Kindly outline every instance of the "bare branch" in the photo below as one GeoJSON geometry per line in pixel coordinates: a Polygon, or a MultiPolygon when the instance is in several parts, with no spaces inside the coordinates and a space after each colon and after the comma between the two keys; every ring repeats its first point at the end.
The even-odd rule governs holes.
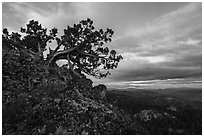
{"type": "Polygon", "coordinates": [[[26,50],[21,50],[21,52],[25,53],[23,54],[27,54],[33,59],[37,58],[36,57],[36,55],[25,51],[26,50]]]}
{"type": "Polygon", "coordinates": [[[58,49],[59,49],[62,44],[63,40],[59,43],[58,44],[53,53],[56,53],[58,49]]]}
{"type": "Polygon", "coordinates": [[[106,56],[97,56],[87,53],[83,52],[85,51],[79,51],[78,49],[78,52],[84,55],[91,57],[98,58],[102,58],[106,60],[108,59],[104,57],[106,56]]]}
{"type": "Polygon", "coordinates": [[[28,51],[27,52],[31,53],[32,55],[37,56],[38,54],[29,49],[24,49],[28,51]]]}
{"type": "Polygon", "coordinates": [[[39,42],[38,43],[38,48],[39,54],[42,58],[43,56],[43,51],[39,42]]]}
{"type": "Polygon", "coordinates": [[[40,54],[41,52],[41,46],[39,42],[38,43],[38,50],[40,54]]]}
{"type": "Polygon", "coordinates": [[[68,53],[67,57],[69,68],[74,74],[81,78],[81,75],[77,73],[77,72],[73,70],[73,63],[72,65],[69,57],[69,55],[68,53]]]}
{"type": "Polygon", "coordinates": [[[70,61],[69,54],[67,55],[68,65],[71,70],[73,67],[70,61]]]}
{"type": "Polygon", "coordinates": [[[69,48],[69,49],[64,51],[60,51],[58,52],[54,55],[53,56],[49,62],[49,65],[53,63],[55,60],[56,62],[57,57],[61,56],[59,55],[64,55],[68,54],[73,51],[75,50],[82,45],[82,43],[80,44],[75,47],[69,48]]]}
{"type": "Polygon", "coordinates": [[[84,98],[77,88],[74,88],[74,90],[77,96],[78,97],[82,99],[84,98]]]}

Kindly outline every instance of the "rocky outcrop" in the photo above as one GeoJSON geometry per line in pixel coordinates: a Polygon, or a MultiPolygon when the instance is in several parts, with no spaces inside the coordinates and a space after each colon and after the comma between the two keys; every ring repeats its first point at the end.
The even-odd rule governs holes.
{"type": "Polygon", "coordinates": [[[68,68],[55,66],[49,68],[41,62],[35,63],[22,55],[14,54],[10,54],[9,52],[4,54],[3,59],[3,83],[2,98],[3,102],[2,109],[3,114],[2,123],[3,134],[36,134],[40,135],[55,134],[71,135],[82,134],[86,135],[111,134],[145,134],[143,129],[137,125],[135,121],[131,119],[130,115],[108,103],[105,101],[106,87],[105,85],[92,86],[92,81],[84,76],[78,78],[67,69],[68,68]]]}

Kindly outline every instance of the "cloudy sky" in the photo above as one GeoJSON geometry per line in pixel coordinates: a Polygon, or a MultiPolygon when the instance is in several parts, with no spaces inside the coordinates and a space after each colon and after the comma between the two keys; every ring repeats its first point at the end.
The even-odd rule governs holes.
{"type": "Polygon", "coordinates": [[[136,2],[132,3],[91,3],[86,2],[82,3],[2,3],[2,28],[6,27],[11,31],[19,31],[19,28],[24,26],[31,19],[38,20],[44,27],[51,28],[55,27],[59,28],[61,35],[64,28],[68,25],[72,25],[83,19],[89,18],[94,21],[94,25],[97,29],[104,28],[102,29],[111,28],[115,31],[113,41],[109,44],[107,46],[118,51],[124,58],[120,63],[118,68],[111,71],[112,75],[104,79],[99,80],[92,78],[96,84],[101,83],[105,84],[110,88],[160,88],[183,87],[201,87],[202,75],[202,3],[151,3],[140,3],[136,2]]]}

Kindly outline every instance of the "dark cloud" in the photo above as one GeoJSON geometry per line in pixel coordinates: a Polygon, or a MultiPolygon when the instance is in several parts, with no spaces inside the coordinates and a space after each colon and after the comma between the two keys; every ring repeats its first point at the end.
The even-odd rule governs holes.
{"type": "Polygon", "coordinates": [[[151,66],[147,66],[149,67],[144,67],[139,69],[126,71],[126,70],[121,71],[116,74],[113,76],[112,77],[113,80],[118,81],[122,81],[126,80],[130,81],[141,80],[148,80],[163,79],[161,80],[168,79],[184,78],[197,77],[201,77],[202,75],[202,69],[200,68],[179,68],[169,67],[151,66]]]}
{"type": "Polygon", "coordinates": [[[161,64],[164,65],[168,67],[173,67],[177,68],[184,67],[194,68],[198,67],[196,68],[201,68],[202,70],[202,55],[198,54],[199,55],[195,54],[197,55],[188,54],[190,55],[183,56],[178,58],[179,59],[174,59],[173,61],[165,62],[161,64]]]}

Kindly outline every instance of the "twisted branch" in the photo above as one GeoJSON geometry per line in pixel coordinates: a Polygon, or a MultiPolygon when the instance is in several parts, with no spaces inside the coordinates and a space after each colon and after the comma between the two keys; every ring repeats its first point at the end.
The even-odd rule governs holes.
{"type": "Polygon", "coordinates": [[[48,65],[52,64],[54,62],[58,59],[58,57],[62,55],[66,55],[80,47],[83,43],[80,44],[76,46],[63,51],[60,51],[53,55],[53,56],[50,60],[48,65]]]}

